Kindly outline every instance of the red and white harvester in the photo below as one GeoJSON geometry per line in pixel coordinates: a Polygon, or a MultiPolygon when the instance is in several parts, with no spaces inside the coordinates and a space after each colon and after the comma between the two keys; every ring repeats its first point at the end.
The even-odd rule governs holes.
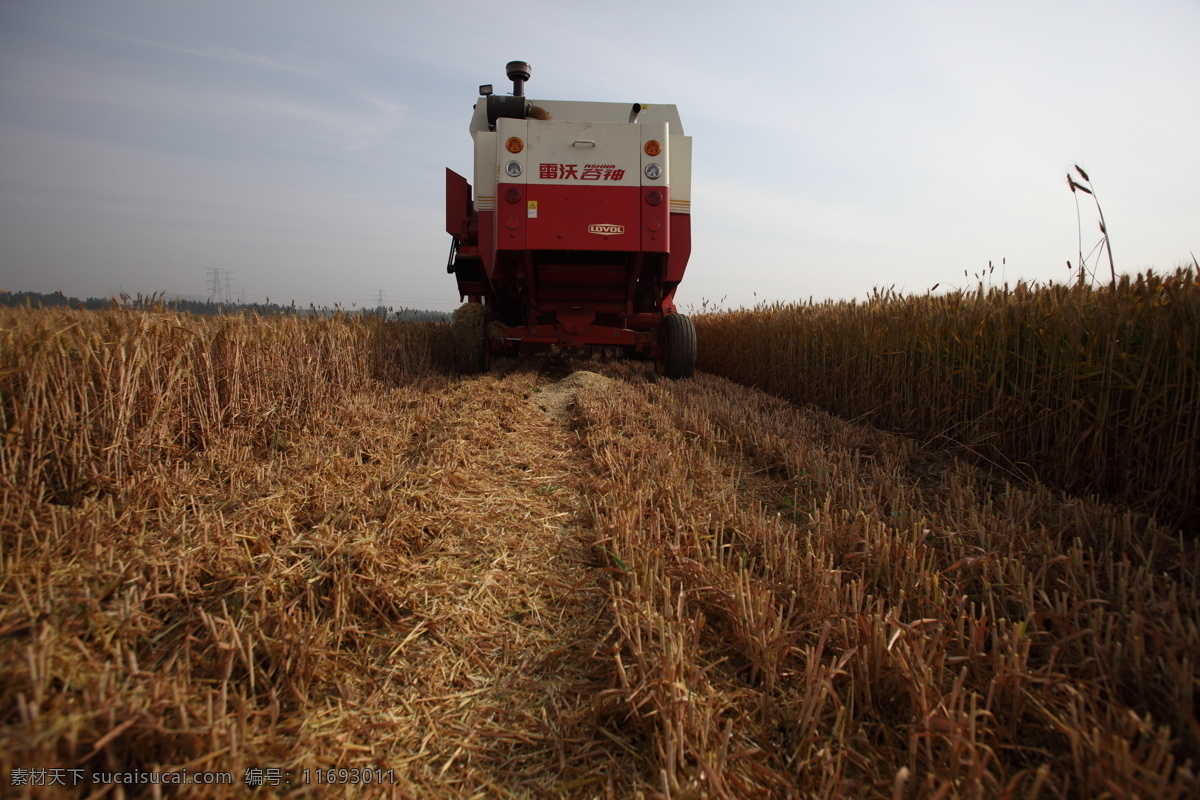
{"type": "Polygon", "coordinates": [[[447,271],[456,277],[461,298],[468,301],[455,316],[456,359],[461,372],[478,372],[487,367],[490,356],[531,345],[567,347],[608,346],[654,360],[661,374],[674,378],[692,376],[696,354],[695,330],[689,318],[677,312],[673,300],[691,252],[690,195],[691,139],[684,132],[675,106],[528,99],[522,91],[531,74],[529,64],[515,60],[506,66],[514,90],[510,96],[495,95],[490,85],[482,86],[469,129],[474,140],[474,193],[466,178],[446,169],[446,229],[453,239],[447,271]]]}

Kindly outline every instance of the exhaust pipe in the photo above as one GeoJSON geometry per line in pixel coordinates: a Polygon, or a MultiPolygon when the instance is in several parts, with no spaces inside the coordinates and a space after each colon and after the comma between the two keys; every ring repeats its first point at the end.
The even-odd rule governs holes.
{"type": "Polygon", "coordinates": [[[513,96],[518,97],[524,96],[523,86],[525,82],[529,80],[531,76],[531,70],[530,66],[527,62],[519,61],[511,61],[506,66],[507,77],[513,81],[513,96]]]}

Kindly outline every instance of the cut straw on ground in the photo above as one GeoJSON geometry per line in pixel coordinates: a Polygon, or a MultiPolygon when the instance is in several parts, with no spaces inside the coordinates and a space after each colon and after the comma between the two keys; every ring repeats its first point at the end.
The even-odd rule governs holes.
{"type": "MultiPolygon", "coordinates": [[[[907,439],[791,404],[712,376],[659,382],[644,364],[585,362],[564,382],[517,364],[468,380],[438,372],[446,328],[360,327],[357,321],[194,320],[170,315],[23,313],[3,317],[5,433],[0,485],[0,780],[28,768],[110,771],[223,770],[234,776],[233,786],[179,786],[178,797],[244,796],[246,770],[278,767],[294,782],[259,790],[264,796],[769,798],[780,797],[1197,797],[1198,707],[1200,558],[1193,543],[1143,515],[988,471],[907,439]],[[376,770],[383,783],[315,783],[315,770],[376,770]]],[[[5,784],[16,797],[78,797],[77,788],[5,784]]],[[[154,787],[90,786],[82,794],[152,798],[154,787]]]]}

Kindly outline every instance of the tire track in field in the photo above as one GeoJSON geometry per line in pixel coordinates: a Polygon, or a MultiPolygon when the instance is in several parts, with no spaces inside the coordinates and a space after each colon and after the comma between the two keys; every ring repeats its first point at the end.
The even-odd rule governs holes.
{"type": "Polygon", "coordinates": [[[398,714],[408,717],[420,757],[407,758],[405,783],[431,796],[625,796],[640,770],[640,754],[605,713],[605,691],[612,687],[611,662],[604,651],[613,625],[597,569],[584,538],[589,527],[584,496],[592,468],[573,431],[530,401],[552,399],[559,415],[567,407],[560,388],[535,374],[517,373],[502,377],[487,375],[453,384],[430,403],[437,409],[397,459],[407,465],[407,475],[425,485],[409,485],[407,496],[425,522],[405,563],[409,596],[420,611],[402,655],[410,682],[395,689],[398,714]]]}

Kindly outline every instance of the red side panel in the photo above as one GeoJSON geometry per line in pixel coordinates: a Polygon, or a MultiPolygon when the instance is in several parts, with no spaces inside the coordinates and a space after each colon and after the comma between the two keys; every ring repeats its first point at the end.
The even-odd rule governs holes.
{"type": "Polygon", "coordinates": [[[496,248],[495,229],[496,223],[494,211],[480,211],[478,215],[479,251],[486,273],[490,279],[495,277],[496,248]]]}
{"type": "Polygon", "coordinates": [[[691,244],[690,222],[692,217],[687,214],[670,214],[670,255],[664,280],[668,282],[677,282],[682,280],[685,269],[690,256],[691,244]]]}
{"type": "Polygon", "coordinates": [[[460,242],[467,241],[470,216],[472,195],[471,186],[464,177],[447,168],[446,173],[446,231],[460,242]]]}

